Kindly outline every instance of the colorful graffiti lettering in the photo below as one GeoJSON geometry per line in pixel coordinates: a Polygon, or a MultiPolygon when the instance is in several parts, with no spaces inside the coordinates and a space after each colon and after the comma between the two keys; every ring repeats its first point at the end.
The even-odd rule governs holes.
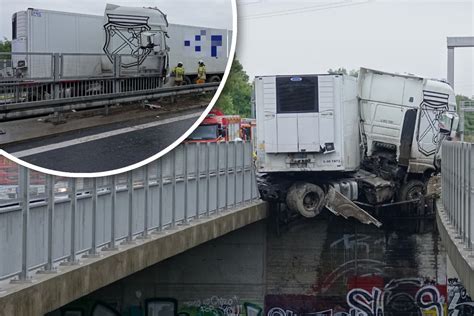
{"type": "Polygon", "coordinates": [[[449,305],[448,306],[448,315],[451,316],[474,315],[474,303],[468,294],[462,283],[459,282],[457,278],[448,278],[448,284],[447,288],[449,305]]]}
{"type": "MultiPolygon", "coordinates": [[[[435,285],[431,282],[426,280],[413,278],[391,280],[383,287],[372,287],[370,290],[366,288],[353,288],[347,292],[345,305],[334,302],[334,306],[328,306],[328,302],[335,299],[326,296],[304,295],[266,295],[265,302],[266,316],[289,316],[306,315],[310,314],[316,316],[369,316],[426,315],[441,316],[445,315],[446,305],[446,286],[442,285],[435,285]]],[[[381,281],[376,278],[377,283],[381,281]]]]}
{"type": "Polygon", "coordinates": [[[176,298],[146,298],[143,302],[138,305],[124,306],[118,309],[119,304],[113,304],[96,301],[88,302],[79,306],[71,305],[61,309],[62,315],[78,315],[82,316],[91,315],[95,316],[109,315],[113,316],[128,315],[132,316],[137,315],[143,315],[144,311],[147,311],[148,315],[173,316],[262,316],[263,308],[257,304],[241,301],[237,296],[227,297],[212,296],[208,298],[181,302],[180,304],[176,298]]]}
{"type": "Polygon", "coordinates": [[[242,315],[242,306],[239,302],[238,297],[226,298],[215,296],[201,300],[198,300],[183,302],[180,310],[180,314],[185,314],[188,316],[235,316],[242,315]]]}

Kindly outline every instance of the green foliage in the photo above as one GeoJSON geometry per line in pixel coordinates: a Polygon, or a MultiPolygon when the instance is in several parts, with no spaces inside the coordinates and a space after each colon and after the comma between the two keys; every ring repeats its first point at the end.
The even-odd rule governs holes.
{"type": "MultiPolygon", "coordinates": [[[[11,52],[11,40],[10,42],[5,36],[3,40],[0,40],[0,52],[11,52]]],[[[0,55],[0,59],[10,59],[10,56],[8,55],[0,55]]]]}
{"type": "Polygon", "coordinates": [[[359,73],[359,70],[357,70],[353,69],[348,72],[346,68],[342,67],[341,67],[337,69],[332,69],[332,68],[327,71],[328,74],[338,74],[349,75],[357,78],[359,73]]]}
{"type": "MultiPolygon", "coordinates": [[[[464,129],[465,137],[474,137],[474,112],[465,112],[464,115],[464,129]]],[[[469,98],[469,97],[462,95],[456,95],[456,102],[458,106],[458,108],[463,104],[460,104],[464,101],[474,101],[469,98]]]]}
{"type": "Polygon", "coordinates": [[[456,95],[456,102],[459,107],[461,104],[461,102],[466,101],[470,101],[472,100],[468,97],[463,95],[456,95]]]}
{"type": "Polygon", "coordinates": [[[252,86],[249,82],[249,78],[242,66],[238,60],[234,60],[231,68],[230,73],[224,88],[216,104],[216,108],[218,108],[226,114],[237,114],[243,117],[251,117],[251,104],[252,86]]]}

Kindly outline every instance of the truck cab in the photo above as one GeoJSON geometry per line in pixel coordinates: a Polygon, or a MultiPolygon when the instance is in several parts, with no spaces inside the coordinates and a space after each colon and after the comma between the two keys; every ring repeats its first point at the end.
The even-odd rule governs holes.
{"type": "Polygon", "coordinates": [[[413,75],[401,75],[363,68],[361,68],[358,81],[358,94],[360,107],[361,133],[367,159],[392,159],[397,166],[413,176],[417,174],[421,176],[435,172],[438,168],[436,158],[440,148],[441,142],[446,136],[457,129],[457,122],[455,93],[448,83],[437,80],[425,78],[413,75]],[[453,120],[448,124],[446,118],[450,116],[453,120]],[[444,132],[439,129],[444,123],[445,128],[444,132]],[[449,131],[445,130],[449,124],[449,131]]]}
{"type": "Polygon", "coordinates": [[[203,121],[186,140],[186,142],[210,142],[233,141],[241,139],[241,119],[239,115],[224,115],[224,113],[218,109],[212,109],[203,121]]]}

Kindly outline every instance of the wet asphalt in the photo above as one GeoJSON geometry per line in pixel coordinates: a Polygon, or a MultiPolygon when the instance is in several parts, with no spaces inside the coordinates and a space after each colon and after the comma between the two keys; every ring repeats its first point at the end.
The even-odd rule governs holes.
{"type": "MultiPolygon", "coordinates": [[[[189,129],[198,117],[187,118],[170,123],[116,135],[39,153],[20,157],[22,160],[37,166],[57,171],[79,173],[103,172],[125,167],[137,163],[158,153],[173,143],[189,129]]],[[[91,136],[124,128],[152,122],[159,118],[137,120],[80,130],[50,137],[7,146],[2,149],[13,155],[18,152],[72,140],[87,136],[91,136]]],[[[160,119],[184,115],[181,113],[177,115],[164,117],[160,119]]],[[[194,112],[186,112],[189,114],[194,112]]]]}

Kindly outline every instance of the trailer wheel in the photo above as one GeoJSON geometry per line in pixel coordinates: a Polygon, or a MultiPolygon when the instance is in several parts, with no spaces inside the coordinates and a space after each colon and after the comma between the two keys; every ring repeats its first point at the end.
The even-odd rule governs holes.
{"type": "Polygon", "coordinates": [[[219,76],[215,75],[213,76],[211,76],[210,80],[209,78],[209,82],[213,83],[218,82],[222,81],[221,80],[221,78],[219,76]]]}
{"type": "Polygon", "coordinates": [[[183,81],[182,84],[183,85],[188,85],[192,84],[192,81],[190,77],[186,76],[185,76],[183,81]]]}
{"type": "MultiPolygon", "coordinates": [[[[421,200],[417,203],[417,207],[420,211],[423,208],[425,203],[424,198],[427,190],[426,185],[422,180],[412,179],[402,185],[399,191],[398,200],[401,201],[407,201],[417,199],[421,200]]],[[[401,206],[402,211],[410,211],[410,204],[406,204],[401,206]]]]}
{"type": "Polygon", "coordinates": [[[286,199],[287,206],[293,211],[299,212],[302,215],[309,218],[314,217],[320,213],[324,205],[324,198],[325,194],[322,188],[317,185],[310,183],[299,182],[292,185],[288,191],[286,199]]]}

